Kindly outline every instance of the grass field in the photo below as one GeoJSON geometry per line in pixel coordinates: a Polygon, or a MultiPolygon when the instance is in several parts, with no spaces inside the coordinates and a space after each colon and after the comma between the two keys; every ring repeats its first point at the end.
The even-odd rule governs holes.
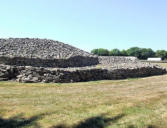
{"type": "MultiPolygon", "coordinates": [[[[13,82],[0,82],[0,128],[20,128],[24,127],[37,128],[167,128],[167,75],[163,75],[161,76],[156,76],[144,78],[134,79],[102,81],[86,82],[82,83],[56,84],[44,84],[40,83],[36,84],[28,84],[13,82]]],[[[163,64],[163,66],[167,67],[167,64],[163,64]]]]}

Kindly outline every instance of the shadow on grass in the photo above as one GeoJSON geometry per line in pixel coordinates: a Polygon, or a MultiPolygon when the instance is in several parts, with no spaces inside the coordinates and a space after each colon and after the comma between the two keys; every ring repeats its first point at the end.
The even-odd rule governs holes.
{"type": "Polygon", "coordinates": [[[20,128],[33,125],[36,127],[34,128],[40,128],[40,124],[39,126],[38,123],[36,121],[44,117],[46,114],[42,114],[30,117],[31,118],[24,118],[22,114],[18,114],[20,115],[14,116],[12,117],[7,119],[3,118],[0,117],[0,128],[20,128]]]}
{"type": "Polygon", "coordinates": [[[123,114],[121,114],[114,117],[110,118],[107,118],[103,115],[98,116],[89,118],[85,120],[80,122],[76,125],[70,126],[64,125],[66,124],[62,124],[55,126],[50,127],[53,128],[105,128],[113,123],[117,121],[126,115],[123,114]]]}
{"type": "MultiPolygon", "coordinates": [[[[159,128],[157,126],[153,125],[149,125],[144,128],[159,128]]],[[[137,126],[133,125],[129,125],[128,128],[139,128],[137,126]]]]}

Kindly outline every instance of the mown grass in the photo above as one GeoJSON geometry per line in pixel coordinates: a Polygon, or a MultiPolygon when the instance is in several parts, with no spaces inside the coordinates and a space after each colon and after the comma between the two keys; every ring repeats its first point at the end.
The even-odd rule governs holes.
{"type": "Polygon", "coordinates": [[[161,76],[156,76],[152,77],[135,79],[117,80],[111,80],[88,82],[61,84],[52,84],[54,83],[47,84],[41,83],[33,84],[29,84],[13,82],[0,82],[0,128],[20,128],[24,127],[33,128],[167,128],[167,75],[163,75],[161,76]]]}

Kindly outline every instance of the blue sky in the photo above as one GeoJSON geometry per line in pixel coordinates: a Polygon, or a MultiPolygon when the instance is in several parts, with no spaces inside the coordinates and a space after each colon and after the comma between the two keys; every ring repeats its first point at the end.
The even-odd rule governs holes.
{"type": "Polygon", "coordinates": [[[85,50],[89,51],[94,48],[104,48],[111,49],[115,48],[124,49],[134,46],[151,48],[155,50],[160,49],[167,49],[167,0],[0,0],[0,38],[17,37],[32,37],[45,38],[57,40],[61,41],[85,50]]]}

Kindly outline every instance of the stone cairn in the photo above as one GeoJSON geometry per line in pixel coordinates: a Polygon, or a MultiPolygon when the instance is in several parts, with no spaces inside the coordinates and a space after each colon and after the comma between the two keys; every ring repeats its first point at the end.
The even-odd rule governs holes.
{"type": "Polygon", "coordinates": [[[155,75],[161,75],[166,73],[166,69],[154,64],[140,62],[137,58],[133,57],[112,57],[114,56],[106,57],[102,56],[98,57],[89,53],[61,42],[51,40],[34,38],[30,39],[31,38],[11,38],[7,39],[0,39],[0,80],[15,80],[21,82],[55,82],[53,83],[62,82],[78,82],[83,81],[102,80],[109,79],[107,80],[141,77],[145,77],[155,75]]]}

